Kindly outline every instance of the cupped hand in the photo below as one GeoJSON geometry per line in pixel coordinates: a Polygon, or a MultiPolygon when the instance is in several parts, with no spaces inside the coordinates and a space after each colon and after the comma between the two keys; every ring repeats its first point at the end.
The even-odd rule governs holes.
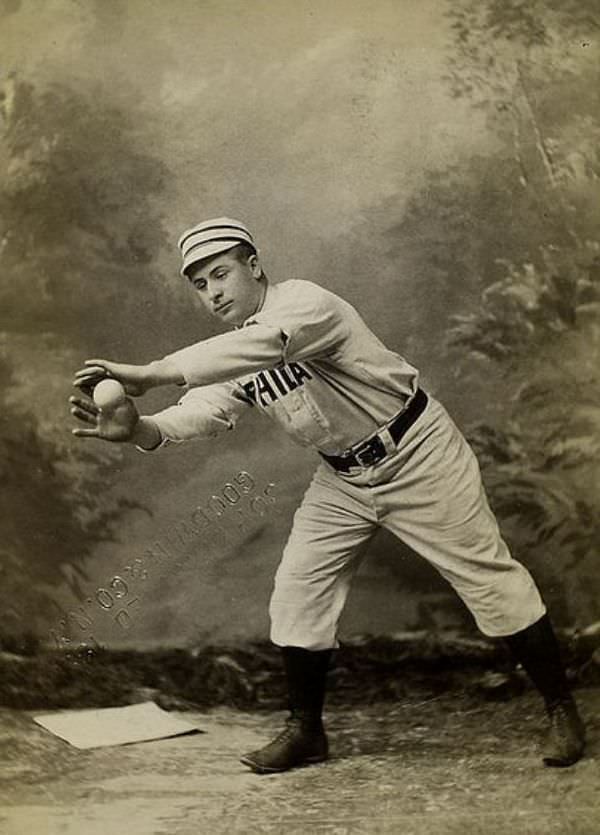
{"type": "Polygon", "coordinates": [[[71,433],[77,437],[96,438],[112,442],[126,442],[131,440],[139,419],[139,414],[132,400],[128,398],[114,409],[109,411],[100,409],[91,399],[71,395],[69,399],[71,406],[70,413],[87,426],[84,428],[74,428],[71,433]]]}

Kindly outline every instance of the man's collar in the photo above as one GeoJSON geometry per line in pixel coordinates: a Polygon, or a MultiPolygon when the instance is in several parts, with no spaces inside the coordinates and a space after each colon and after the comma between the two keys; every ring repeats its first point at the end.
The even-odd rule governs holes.
{"type": "Polygon", "coordinates": [[[264,307],[268,291],[270,286],[267,279],[265,277],[265,283],[262,289],[262,293],[257,307],[253,314],[253,316],[260,312],[264,307]]]}
{"type": "Polygon", "coordinates": [[[249,321],[264,308],[267,298],[270,294],[271,287],[267,279],[265,279],[265,284],[262,290],[261,296],[254,312],[247,317],[241,325],[235,326],[235,329],[239,329],[244,327],[248,321],[249,321]]]}

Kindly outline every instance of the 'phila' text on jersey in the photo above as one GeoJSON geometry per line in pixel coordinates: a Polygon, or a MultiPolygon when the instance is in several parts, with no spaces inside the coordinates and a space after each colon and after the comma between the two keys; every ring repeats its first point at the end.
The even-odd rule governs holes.
{"type": "Polygon", "coordinates": [[[312,376],[304,366],[297,362],[290,362],[289,364],[259,372],[253,379],[243,384],[244,391],[252,404],[259,403],[263,407],[275,402],[303,384],[305,379],[312,379],[312,376]]]}

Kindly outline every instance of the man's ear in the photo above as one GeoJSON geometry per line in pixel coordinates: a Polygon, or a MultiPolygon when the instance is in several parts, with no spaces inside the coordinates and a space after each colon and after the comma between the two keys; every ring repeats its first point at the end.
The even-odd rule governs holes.
{"type": "Polygon", "coordinates": [[[253,277],[257,279],[261,278],[263,274],[262,267],[259,258],[257,254],[252,254],[248,260],[248,264],[252,272],[253,277]]]}

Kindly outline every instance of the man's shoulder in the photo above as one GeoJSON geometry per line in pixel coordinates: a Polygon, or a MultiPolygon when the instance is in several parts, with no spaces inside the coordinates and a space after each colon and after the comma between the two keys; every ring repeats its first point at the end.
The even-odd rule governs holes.
{"type": "Polygon", "coordinates": [[[290,302],[296,304],[300,303],[309,304],[313,303],[318,305],[343,301],[341,298],[331,291],[311,281],[302,279],[289,279],[271,286],[273,301],[290,302]]]}
{"type": "Polygon", "coordinates": [[[314,282],[303,279],[288,279],[272,285],[273,290],[284,293],[308,293],[324,291],[324,288],[314,282]]]}

